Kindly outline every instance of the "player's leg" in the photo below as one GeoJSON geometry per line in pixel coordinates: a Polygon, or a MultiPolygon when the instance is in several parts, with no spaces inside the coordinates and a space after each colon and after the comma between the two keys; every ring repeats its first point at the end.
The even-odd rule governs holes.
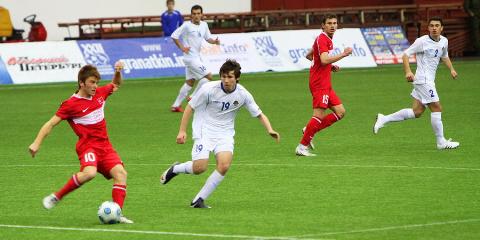
{"type": "Polygon", "coordinates": [[[43,199],[43,204],[44,208],[49,209],[53,208],[61,199],[81,186],[92,179],[96,176],[97,170],[96,166],[86,166],[82,167],[81,171],[73,175],[67,182],[63,187],[56,192],[49,195],[43,199]]]}
{"type": "Polygon", "coordinates": [[[231,165],[232,160],[233,156],[233,153],[229,151],[223,151],[216,154],[216,168],[211,174],[207,180],[202,188],[192,201],[191,206],[195,208],[210,208],[209,206],[205,205],[204,201],[206,200],[222,181],[223,181],[224,177],[231,165]]]}
{"type": "Polygon", "coordinates": [[[198,81],[197,85],[191,95],[192,96],[194,96],[199,89],[206,83],[212,80],[212,76],[210,72],[207,71],[207,69],[204,64],[200,59],[197,59],[192,61],[192,75],[195,79],[199,80],[198,81]]]}
{"type": "Polygon", "coordinates": [[[172,164],[169,168],[164,171],[160,178],[160,182],[163,184],[166,184],[172,179],[179,174],[200,174],[207,170],[208,166],[208,162],[210,150],[208,143],[205,145],[203,140],[199,139],[196,139],[193,145],[192,150],[192,160],[182,163],[176,162],[172,164]]]}
{"type": "Polygon", "coordinates": [[[190,78],[188,78],[180,89],[176,99],[174,103],[172,104],[171,109],[172,112],[183,112],[183,110],[181,107],[183,100],[187,97],[189,92],[192,88],[194,84],[194,79],[190,78]]]}
{"type": "Polygon", "coordinates": [[[437,148],[440,149],[451,149],[456,148],[460,145],[459,142],[455,142],[450,139],[445,139],[443,129],[443,123],[441,118],[442,106],[441,107],[440,101],[436,102],[433,102],[428,104],[428,106],[431,112],[431,122],[432,128],[436,137],[437,144],[437,148]]]}
{"type": "Polygon", "coordinates": [[[422,115],[425,110],[425,107],[420,100],[415,97],[413,92],[412,91],[412,96],[414,96],[412,106],[412,108],[408,108],[402,109],[389,115],[377,114],[376,120],[373,129],[374,134],[377,134],[381,128],[382,128],[386,125],[391,122],[397,122],[406,120],[411,119],[418,118],[422,115]]]}
{"type": "MultiPolygon", "coordinates": [[[[117,164],[112,168],[110,169],[109,174],[113,179],[114,184],[112,188],[112,200],[116,203],[123,209],[124,202],[127,194],[126,190],[127,186],[127,172],[124,167],[123,164],[117,164]]],[[[124,223],[129,224],[135,223],[133,221],[122,215],[120,218],[120,223],[124,223]]]]}

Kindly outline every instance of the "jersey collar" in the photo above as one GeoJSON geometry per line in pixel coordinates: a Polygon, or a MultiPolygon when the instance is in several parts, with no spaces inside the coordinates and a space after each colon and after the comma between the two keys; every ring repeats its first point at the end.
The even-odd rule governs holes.
{"type": "Polygon", "coordinates": [[[229,94],[234,92],[235,90],[236,92],[237,85],[235,85],[235,87],[231,92],[227,92],[224,87],[222,81],[221,84],[221,89],[222,89],[224,93],[229,94]]]}
{"type": "Polygon", "coordinates": [[[88,97],[90,98],[83,97],[76,93],[71,96],[77,98],[81,99],[92,100],[93,98],[93,96],[88,97]]]}
{"type": "Polygon", "coordinates": [[[441,38],[439,36],[439,40],[437,41],[430,36],[430,34],[428,34],[429,38],[433,41],[435,42],[439,42],[441,38]]]}
{"type": "Polygon", "coordinates": [[[322,31],[322,35],[323,33],[328,39],[332,40],[328,35],[327,33],[326,35],[326,33],[322,31]]]}

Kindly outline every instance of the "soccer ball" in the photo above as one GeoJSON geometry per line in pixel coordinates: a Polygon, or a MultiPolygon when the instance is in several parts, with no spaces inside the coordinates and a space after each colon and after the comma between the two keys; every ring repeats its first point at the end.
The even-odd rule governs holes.
{"type": "Polygon", "coordinates": [[[104,201],[100,206],[98,210],[98,215],[99,219],[102,224],[114,224],[119,223],[121,215],[121,209],[117,203],[110,201],[104,201]]]}

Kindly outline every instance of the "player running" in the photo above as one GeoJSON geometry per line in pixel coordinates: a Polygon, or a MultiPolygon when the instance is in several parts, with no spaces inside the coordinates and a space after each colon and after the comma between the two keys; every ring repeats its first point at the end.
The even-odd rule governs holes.
{"type": "Polygon", "coordinates": [[[448,55],[448,39],[441,35],[443,28],[442,18],[434,17],[429,20],[428,30],[429,34],[416,39],[414,43],[405,51],[402,57],[406,80],[413,83],[413,90],[411,94],[413,98],[412,108],[403,109],[389,115],[378,114],[373,129],[374,134],[377,134],[380,129],[390,122],[396,122],[420,117],[428,106],[431,112],[431,124],[436,137],[437,149],[450,149],[457,148],[460,144],[444,137],[443,126],[441,116],[442,108],[435,85],[435,77],[440,58],[449,69],[453,80],[458,75],[454,68],[448,55]],[[415,75],[412,73],[409,62],[409,58],[412,54],[416,54],[417,63],[417,67],[415,75]]]}
{"type": "Polygon", "coordinates": [[[332,39],[334,34],[338,27],[336,14],[328,14],[323,17],[322,26],[323,32],[316,38],[311,51],[307,54],[307,58],[312,61],[310,70],[309,85],[313,100],[313,116],[307,125],[304,129],[304,133],[300,143],[296,148],[296,155],[303,156],[316,156],[316,154],[310,153],[309,149],[313,149],[311,142],[315,134],[323,129],[328,127],[337,121],[343,118],[345,111],[344,107],[340,99],[336,94],[332,87],[331,80],[331,71],[338,72],[340,67],[332,64],[348,56],[352,53],[352,48],[348,47],[344,49],[343,53],[333,56],[329,56],[329,51],[333,50],[333,44],[332,39]],[[329,114],[325,111],[328,109],[334,111],[329,114]]]}
{"type": "Polygon", "coordinates": [[[205,184],[200,191],[193,199],[191,203],[191,207],[198,208],[211,208],[203,203],[222,181],[230,166],[233,158],[234,142],[234,122],[237,113],[244,105],[250,113],[252,117],[257,117],[266,129],[269,134],[278,141],[280,141],[280,135],[272,129],[269,119],[262,112],[250,93],[241,85],[237,83],[240,77],[240,66],[235,60],[227,60],[220,69],[220,73],[221,81],[215,81],[207,83],[193,96],[186,108],[182,118],[178,135],[176,140],[178,144],[185,144],[187,137],[186,129],[193,111],[194,113],[192,126],[193,132],[192,134],[194,142],[192,150],[192,160],[181,164],[176,162],[163,173],[160,179],[161,184],[166,184],[173,178],[181,173],[190,174],[201,174],[207,170],[210,151],[215,154],[216,162],[216,168],[207,180],[205,184]]]}
{"type": "Polygon", "coordinates": [[[171,108],[171,112],[183,112],[181,105],[183,101],[187,96],[189,92],[192,88],[195,80],[199,80],[197,86],[192,95],[194,95],[199,88],[205,83],[212,80],[212,76],[205,66],[200,55],[201,45],[204,40],[211,44],[220,44],[219,38],[213,39],[209,29],[207,23],[201,20],[203,16],[203,11],[202,7],[198,5],[194,5],[191,9],[191,21],[185,22],[172,33],[171,37],[179,49],[184,53],[184,57],[186,80],[184,84],[181,88],[177,97],[171,108]],[[182,37],[182,41],[179,41],[180,37],[182,37]]]}
{"type": "MultiPolygon", "coordinates": [[[[73,130],[79,139],[76,145],[76,150],[80,163],[80,171],[72,176],[66,184],[58,191],[47,196],[43,200],[43,206],[47,209],[51,209],[64,197],[68,194],[94,178],[99,171],[107,180],[113,178],[112,198],[122,209],[126,195],[126,187],[127,173],[119,156],[110,143],[106,127],[106,122],[104,118],[104,109],[107,98],[114,92],[118,90],[123,81],[121,74],[124,65],[120,62],[115,63],[115,73],[112,82],[99,88],[100,75],[96,67],[91,65],[87,65],[81,68],[78,74],[78,90],[70,98],[63,102],[53,117],[43,125],[34,141],[28,148],[33,158],[37,154],[43,141],[55,126],[59,124],[62,120],[67,120],[73,130]]],[[[132,223],[134,222],[121,215],[120,223],[132,223]]]]}

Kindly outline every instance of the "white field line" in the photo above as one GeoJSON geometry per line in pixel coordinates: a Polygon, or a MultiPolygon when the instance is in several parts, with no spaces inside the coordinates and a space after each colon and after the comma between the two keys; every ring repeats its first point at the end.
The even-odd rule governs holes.
{"type": "MultiPolygon", "coordinates": [[[[260,166],[283,167],[304,167],[345,168],[374,168],[397,169],[419,169],[442,170],[472,171],[480,171],[480,168],[456,167],[449,167],[427,166],[418,166],[396,165],[368,165],[346,164],[310,164],[306,165],[296,164],[279,164],[271,163],[273,164],[265,163],[233,163],[233,166],[260,166]]],[[[80,166],[77,164],[12,164],[10,165],[0,165],[0,168],[17,167],[73,167],[80,166]]],[[[125,163],[125,167],[132,166],[170,166],[172,163],[144,163],[146,164],[138,163],[125,163]]],[[[216,164],[208,164],[213,166],[216,164]]]]}
{"type": "Polygon", "coordinates": [[[441,222],[435,222],[423,224],[415,224],[396,226],[385,227],[375,228],[363,229],[346,231],[330,232],[314,234],[303,235],[299,236],[295,236],[296,238],[309,237],[326,236],[341,235],[345,235],[359,233],[377,232],[382,231],[394,230],[403,229],[420,228],[433,226],[437,226],[457,224],[465,223],[478,222],[480,221],[480,219],[467,219],[463,220],[456,220],[441,222]]]}
{"type": "MultiPolygon", "coordinates": [[[[291,237],[269,236],[238,235],[218,234],[189,233],[187,232],[178,232],[156,231],[128,230],[118,229],[107,229],[81,228],[65,227],[43,226],[14,225],[0,224],[0,228],[8,228],[31,229],[56,230],[59,231],[72,231],[95,232],[101,232],[120,233],[139,234],[162,235],[187,236],[194,237],[217,238],[226,238],[247,239],[266,240],[270,239],[287,240],[295,240],[299,238],[291,237]]],[[[314,239],[319,240],[319,237],[314,239]]],[[[303,237],[302,240],[306,240],[303,237]]]]}

